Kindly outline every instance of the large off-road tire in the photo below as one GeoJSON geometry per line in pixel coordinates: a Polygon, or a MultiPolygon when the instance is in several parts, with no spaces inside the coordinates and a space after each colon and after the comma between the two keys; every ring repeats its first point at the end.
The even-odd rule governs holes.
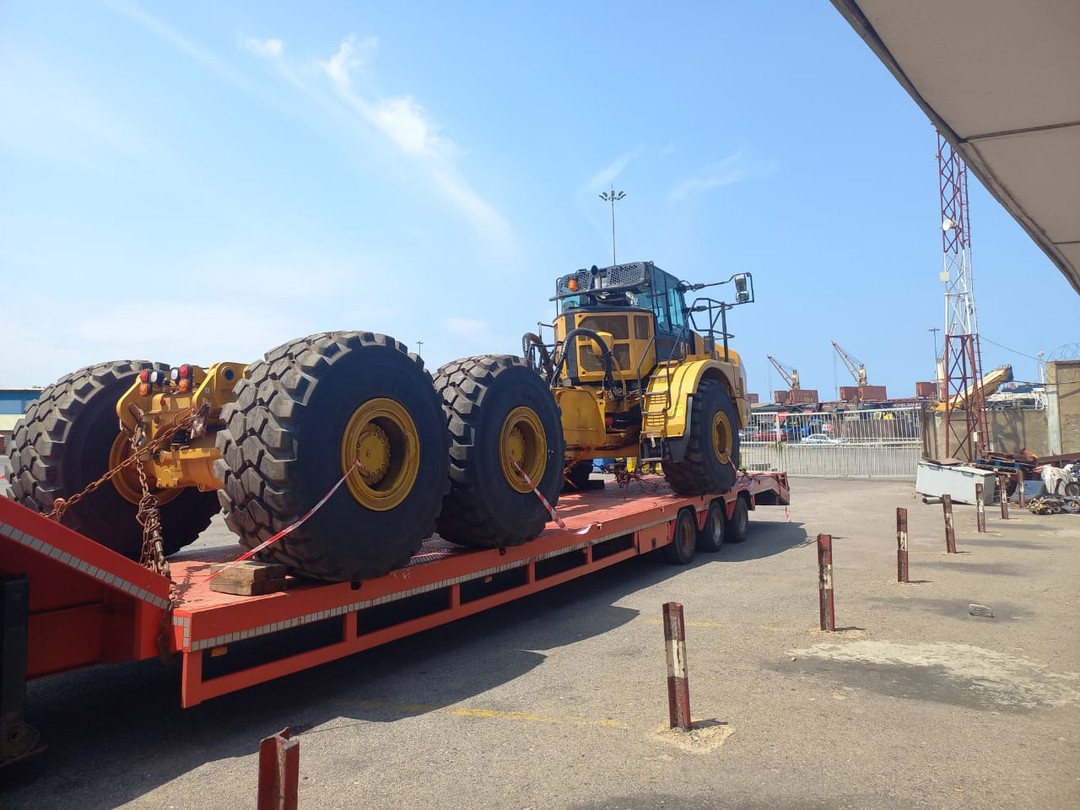
{"type": "Polygon", "coordinates": [[[510,460],[516,461],[553,507],[563,486],[564,442],[558,405],[545,381],[521,359],[503,354],[465,358],[446,364],[435,374],[435,386],[441,394],[451,443],[450,488],[438,522],[439,535],[458,544],[490,548],[516,545],[537,537],[551,516],[510,460]]]}
{"type": "MultiPolygon", "coordinates": [[[[26,506],[42,513],[52,512],[55,498],[71,498],[110,470],[110,456],[115,444],[123,442],[115,409],[118,400],[133,383],[142,367],[168,371],[164,364],[127,360],[97,364],[69,374],[43,390],[12,433],[12,496],[26,506]]],[[[142,528],[136,520],[138,484],[129,474],[107,483],[65,511],[62,523],[131,559],[139,559],[142,546],[142,528]]],[[[160,491],[160,514],[165,553],[170,554],[195,540],[218,510],[217,495],[192,489],[160,491]]]]}
{"type": "Polygon", "coordinates": [[[673,491],[682,495],[695,495],[726,492],[736,483],[739,459],[740,441],[735,406],[723,382],[712,379],[702,379],[692,399],[689,440],[682,462],[662,461],[663,471],[673,491]]]}
{"type": "Polygon", "coordinates": [[[222,409],[226,425],[216,439],[222,458],[215,463],[215,473],[224,483],[219,495],[227,524],[250,549],[299,520],[320,501],[358,460],[340,488],[306,522],[261,553],[261,557],[284,564],[295,574],[328,581],[355,581],[377,577],[405,564],[432,532],[447,487],[448,445],[442,408],[422,360],[393,338],[368,332],[326,332],[294,340],[267,353],[264,359],[252,364],[235,390],[236,401],[222,409]]]}

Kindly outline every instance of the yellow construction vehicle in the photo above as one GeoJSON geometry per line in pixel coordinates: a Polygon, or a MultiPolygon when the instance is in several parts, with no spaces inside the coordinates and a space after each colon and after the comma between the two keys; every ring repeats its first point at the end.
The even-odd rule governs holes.
{"type": "MultiPolygon", "coordinates": [[[[680,493],[723,492],[735,482],[739,429],[748,419],[743,369],[727,343],[726,310],[733,305],[700,298],[687,308],[683,294],[709,285],[687,285],[646,262],[570,274],[559,281],[556,338],[550,352],[537,337],[526,354],[541,356],[546,379],[524,358],[499,354],[466,358],[443,365],[432,379],[421,359],[392,337],[368,332],[328,332],[288,341],[252,364],[220,363],[208,368],[127,360],[98,364],[66,376],[43,390],[14,431],[11,451],[13,496],[25,505],[52,515],[126,556],[149,563],[194,541],[219,510],[241,544],[251,549],[275,537],[262,554],[304,577],[337,581],[369,579],[406,564],[433,532],[460,544],[499,548],[531,540],[543,530],[567,474],[578,480],[593,458],[617,454],[661,461],[673,488],[680,493]],[[694,314],[708,313],[709,326],[704,335],[691,329],[694,314]]],[[[753,300],[749,274],[734,276],[737,304],[753,300]]]]}
{"type": "Polygon", "coordinates": [[[726,491],[736,482],[741,429],[750,419],[744,369],[737,353],[730,348],[726,314],[731,307],[754,301],[751,274],[741,273],[714,284],[689,284],[645,261],[600,268],[595,266],[562,276],[556,283],[557,316],[552,327],[554,340],[549,345],[534,333],[526,334],[522,346],[529,363],[546,378],[559,404],[566,447],[567,479],[579,487],[589,478],[593,459],[609,457],[637,458],[638,463],[659,462],[672,488],[681,495],[726,491]],[[686,293],[733,282],[734,303],[700,296],[687,303],[686,293]],[[698,329],[697,317],[706,322],[698,329]]]}

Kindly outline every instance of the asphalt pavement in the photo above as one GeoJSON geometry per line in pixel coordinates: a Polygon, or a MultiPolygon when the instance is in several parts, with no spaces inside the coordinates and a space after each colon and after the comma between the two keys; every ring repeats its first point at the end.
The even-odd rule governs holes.
{"type": "Polygon", "coordinates": [[[301,808],[1000,808],[1041,810],[1080,807],[1080,587],[1080,515],[1034,515],[1013,506],[1008,522],[989,510],[987,534],[976,535],[974,507],[956,506],[957,554],[946,554],[941,506],[915,500],[910,482],[794,479],[791,508],[763,507],[752,515],[751,538],[679,569],[651,554],[478,616],[184,711],[178,707],[179,672],[154,661],[105,667],[34,682],[29,691],[29,715],[50,745],[44,754],[0,772],[0,808],[238,808],[255,806],[258,740],[288,725],[301,739],[301,808]],[[661,605],[672,599],[685,605],[691,707],[696,727],[690,734],[668,731],[661,605]],[[819,630],[816,534],[833,536],[837,633],[819,630]],[[896,583],[896,506],[909,509],[911,583],[896,583]],[[971,615],[972,603],[989,607],[993,617],[971,615]]]}

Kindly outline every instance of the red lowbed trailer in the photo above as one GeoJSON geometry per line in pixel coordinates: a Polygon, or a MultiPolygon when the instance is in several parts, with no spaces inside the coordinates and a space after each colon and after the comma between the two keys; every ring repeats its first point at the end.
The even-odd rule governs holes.
{"type": "Polygon", "coordinates": [[[236,545],[184,550],[170,559],[172,582],[78,533],[0,496],[0,766],[37,751],[37,733],[25,721],[26,681],[97,664],[161,657],[178,659],[182,667],[181,702],[184,707],[380,645],[528,595],[665,546],[672,561],[686,562],[694,550],[684,513],[694,516],[694,528],[704,533],[714,501],[724,510],[729,538],[746,533],[746,513],[757,505],[787,505],[790,493],[786,473],[741,474],[735,487],[724,495],[691,497],[673,496],[659,478],[630,483],[631,493],[615,488],[563,495],[558,506],[567,528],[551,524],[536,540],[507,549],[469,550],[432,538],[406,567],[371,581],[329,584],[290,579],[284,591],[255,596],[236,596],[210,590],[211,565],[235,559],[242,549],[236,545]]]}

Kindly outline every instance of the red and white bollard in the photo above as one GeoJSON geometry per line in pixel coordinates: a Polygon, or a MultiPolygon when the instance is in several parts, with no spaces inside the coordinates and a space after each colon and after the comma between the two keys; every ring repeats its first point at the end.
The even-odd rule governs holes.
{"type": "Polygon", "coordinates": [[[675,602],[668,602],[663,605],[664,630],[667,665],[667,679],[670,728],[677,728],[688,732],[691,728],[691,721],[685,639],[685,624],[682,604],[675,602]]]}
{"type": "Polygon", "coordinates": [[[299,739],[290,739],[290,730],[287,728],[278,733],[263,739],[260,744],[259,755],[257,810],[298,810],[299,756],[299,739]]]}
{"type": "Polygon", "coordinates": [[[833,588],[832,559],[832,536],[827,534],[818,534],[817,543],[819,570],[819,599],[820,627],[822,631],[833,632],[836,628],[833,588]]]}
{"type": "Polygon", "coordinates": [[[897,535],[897,581],[901,583],[909,582],[908,528],[908,516],[906,508],[898,507],[896,511],[897,535]]]}

